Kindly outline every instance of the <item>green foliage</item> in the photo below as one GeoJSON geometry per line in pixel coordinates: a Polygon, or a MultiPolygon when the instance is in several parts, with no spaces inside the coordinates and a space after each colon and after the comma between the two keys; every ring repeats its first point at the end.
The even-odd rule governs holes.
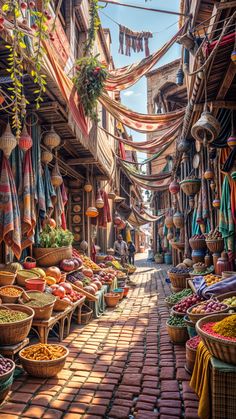
{"type": "Polygon", "coordinates": [[[61,228],[53,228],[48,225],[46,225],[46,226],[40,234],[40,238],[39,243],[40,247],[45,248],[58,248],[71,245],[73,243],[74,237],[72,233],[68,230],[64,230],[61,228]]]}
{"type": "Polygon", "coordinates": [[[84,56],[85,55],[92,53],[92,51],[96,37],[97,30],[98,30],[101,24],[98,12],[101,7],[98,4],[98,0],[91,0],[90,3],[90,22],[89,27],[87,40],[85,44],[84,52],[84,56]]]}
{"type": "Polygon", "coordinates": [[[84,57],[76,62],[76,66],[77,72],[73,80],[78,92],[81,101],[84,109],[85,115],[89,117],[93,120],[97,121],[97,114],[96,110],[97,100],[101,94],[107,76],[107,72],[105,68],[98,60],[96,55],[96,57],[84,57]]]}

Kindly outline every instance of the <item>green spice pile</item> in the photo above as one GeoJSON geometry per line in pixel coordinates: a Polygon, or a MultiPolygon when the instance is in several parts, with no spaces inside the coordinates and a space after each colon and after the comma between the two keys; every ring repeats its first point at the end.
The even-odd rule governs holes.
{"type": "Polygon", "coordinates": [[[167,322],[168,325],[178,327],[185,327],[186,325],[185,321],[183,317],[171,316],[170,317],[167,322]]]}
{"type": "Polygon", "coordinates": [[[184,298],[185,298],[191,295],[192,293],[191,289],[187,289],[187,288],[179,292],[174,294],[172,294],[166,298],[166,302],[171,304],[175,304],[184,298]]]}
{"type": "Polygon", "coordinates": [[[26,319],[28,316],[28,314],[24,313],[24,312],[12,310],[6,309],[1,309],[0,312],[0,323],[12,323],[26,319]]]}
{"type": "Polygon", "coordinates": [[[51,303],[55,300],[55,297],[48,293],[30,292],[31,293],[27,293],[28,297],[32,299],[31,300],[24,303],[26,305],[32,307],[42,307],[51,303]]]}

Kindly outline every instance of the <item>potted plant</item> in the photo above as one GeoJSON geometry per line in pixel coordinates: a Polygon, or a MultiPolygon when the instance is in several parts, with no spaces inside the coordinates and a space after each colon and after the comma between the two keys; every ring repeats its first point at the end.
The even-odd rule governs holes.
{"type": "Polygon", "coordinates": [[[45,267],[59,264],[63,259],[70,259],[72,256],[72,245],[74,238],[73,234],[68,230],[64,230],[59,227],[54,228],[49,225],[46,225],[40,234],[38,246],[34,246],[34,255],[37,261],[37,264],[45,267]]]}

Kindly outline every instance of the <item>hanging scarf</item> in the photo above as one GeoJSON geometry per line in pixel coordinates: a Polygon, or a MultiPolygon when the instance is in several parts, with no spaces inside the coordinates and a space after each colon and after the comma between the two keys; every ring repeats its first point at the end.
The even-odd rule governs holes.
{"type": "Polygon", "coordinates": [[[0,243],[5,242],[7,246],[11,248],[15,256],[19,260],[22,252],[21,245],[21,227],[20,212],[17,193],[14,179],[10,165],[8,161],[5,156],[2,156],[2,160],[0,180],[0,243]]]}
{"type": "Polygon", "coordinates": [[[20,184],[18,194],[21,213],[22,245],[22,250],[26,248],[34,243],[34,235],[36,224],[37,216],[36,218],[35,182],[35,178],[33,169],[32,165],[31,154],[31,150],[28,150],[25,154],[24,158],[23,167],[23,177],[20,184]]]}
{"type": "Polygon", "coordinates": [[[131,50],[133,50],[133,52],[139,52],[143,51],[143,43],[144,41],[145,49],[145,54],[147,58],[150,54],[149,47],[149,39],[153,37],[152,33],[148,32],[134,32],[125,26],[119,25],[119,53],[124,54],[124,52],[126,56],[131,56],[131,50]],[[125,53],[124,50],[124,41],[125,43],[125,53]]]}
{"type": "Polygon", "coordinates": [[[67,229],[66,216],[65,211],[65,207],[68,201],[68,199],[66,189],[64,183],[64,181],[61,186],[61,191],[63,204],[64,210],[62,214],[61,213],[62,227],[65,231],[67,229]]]}
{"type": "Polygon", "coordinates": [[[64,212],[64,204],[62,195],[61,190],[61,186],[59,186],[55,188],[56,196],[56,202],[54,208],[54,218],[56,222],[57,226],[61,227],[62,225],[62,215],[64,212]]]}
{"type": "Polygon", "coordinates": [[[110,221],[111,223],[111,215],[109,202],[107,193],[103,190],[101,190],[100,193],[102,198],[104,202],[104,207],[98,210],[99,212],[99,214],[97,218],[96,219],[92,219],[92,224],[97,225],[102,228],[107,228],[107,225],[110,221]]]}
{"type": "Polygon", "coordinates": [[[56,193],[54,188],[51,182],[51,178],[49,169],[47,165],[45,165],[44,172],[44,184],[45,194],[46,208],[46,212],[49,214],[52,210],[54,206],[54,204],[56,200],[56,193]]]}
{"type": "Polygon", "coordinates": [[[227,176],[225,176],[222,187],[221,203],[220,207],[219,222],[219,230],[222,234],[222,236],[225,240],[226,247],[231,250],[234,251],[234,234],[235,230],[234,225],[234,221],[232,215],[231,207],[230,190],[230,186],[229,181],[227,176]]]}

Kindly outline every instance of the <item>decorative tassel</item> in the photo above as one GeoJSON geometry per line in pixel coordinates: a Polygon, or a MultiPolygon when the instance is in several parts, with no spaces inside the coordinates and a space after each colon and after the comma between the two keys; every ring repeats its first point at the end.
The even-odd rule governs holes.
{"type": "Polygon", "coordinates": [[[119,25],[119,51],[122,55],[131,56],[131,50],[138,53],[143,51],[144,49],[146,57],[150,55],[149,44],[149,38],[153,37],[152,33],[148,32],[134,32],[132,31],[128,28],[121,25],[119,25]],[[125,52],[124,49],[124,43],[125,45],[125,52]]]}

